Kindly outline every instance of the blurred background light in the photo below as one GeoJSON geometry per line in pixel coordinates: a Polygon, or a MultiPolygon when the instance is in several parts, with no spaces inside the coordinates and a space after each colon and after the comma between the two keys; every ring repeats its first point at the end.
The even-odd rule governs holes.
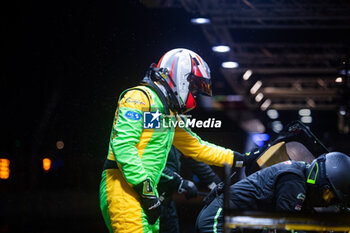
{"type": "Polygon", "coordinates": [[[257,145],[260,147],[264,146],[265,142],[269,140],[269,138],[270,138],[268,134],[262,133],[255,133],[257,134],[253,134],[252,137],[252,141],[257,145]]]}
{"type": "Polygon", "coordinates": [[[306,101],[307,105],[311,107],[312,108],[316,107],[316,104],[314,100],[310,98],[311,99],[309,99],[306,101]]]}
{"type": "Polygon", "coordinates": [[[225,45],[217,45],[219,46],[214,46],[212,47],[212,51],[216,52],[221,53],[229,52],[230,51],[230,47],[225,45]]]}
{"type": "Polygon", "coordinates": [[[235,68],[239,67],[239,64],[236,62],[230,61],[226,61],[228,62],[223,62],[222,65],[223,68],[235,68]]]}
{"type": "MultiPolygon", "coordinates": [[[[249,119],[243,120],[240,122],[240,126],[242,129],[250,134],[259,133],[263,133],[267,130],[266,129],[264,125],[259,119],[253,118],[254,119],[249,119]]],[[[251,137],[249,134],[248,138],[251,139],[251,137]]]]}
{"type": "Polygon", "coordinates": [[[196,24],[209,24],[211,22],[210,19],[206,18],[193,18],[192,20],[191,18],[191,23],[196,24]]]}
{"type": "Polygon", "coordinates": [[[337,77],[335,81],[337,83],[342,83],[343,81],[342,77],[337,77]]]}
{"type": "Polygon", "coordinates": [[[61,150],[62,149],[64,148],[64,142],[60,140],[56,142],[56,145],[57,149],[61,150]]]}
{"type": "Polygon", "coordinates": [[[310,116],[303,116],[302,118],[301,116],[301,121],[304,123],[308,123],[306,124],[312,123],[312,117],[310,116]]]}
{"type": "Polygon", "coordinates": [[[227,95],[226,97],[226,101],[231,102],[238,102],[243,101],[243,96],[239,95],[227,95]]]}
{"type": "Polygon", "coordinates": [[[272,130],[276,133],[278,133],[283,130],[283,126],[281,122],[282,121],[273,121],[272,124],[272,130]]]}
{"type": "Polygon", "coordinates": [[[251,76],[253,72],[251,71],[253,70],[247,70],[243,75],[243,80],[248,80],[251,76]]]}
{"type": "Polygon", "coordinates": [[[309,109],[300,109],[298,112],[300,116],[310,116],[311,112],[311,110],[309,109]]]}
{"type": "Polygon", "coordinates": [[[9,170],[10,161],[8,159],[4,158],[0,158],[0,179],[8,179],[10,174],[10,168],[9,170]]]}
{"type": "Polygon", "coordinates": [[[339,114],[343,116],[345,116],[347,112],[345,107],[343,106],[341,106],[339,110],[339,114]]]}
{"type": "Polygon", "coordinates": [[[270,119],[276,119],[280,116],[279,115],[278,111],[274,109],[271,109],[267,111],[267,114],[270,119]]]}
{"type": "Polygon", "coordinates": [[[264,95],[262,93],[258,93],[256,97],[255,96],[255,101],[258,102],[259,102],[263,99],[264,95]]]}
{"type": "Polygon", "coordinates": [[[51,163],[52,165],[51,159],[47,158],[44,158],[42,162],[43,162],[43,168],[44,172],[48,172],[51,168],[51,163]]]}
{"type": "Polygon", "coordinates": [[[250,90],[251,95],[252,94],[255,94],[259,89],[262,85],[262,83],[260,80],[256,82],[250,90]]]}
{"type": "Polygon", "coordinates": [[[260,108],[263,112],[264,111],[271,105],[272,101],[270,99],[266,99],[263,103],[260,108]]]}
{"type": "Polygon", "coordinates": [[[347,73],[345,69],[342,69],[342,71],[341,69],[339,73],[342,75],[347,75],[345,74],[350,75],[350,70],[347,71],[347,73]]]}

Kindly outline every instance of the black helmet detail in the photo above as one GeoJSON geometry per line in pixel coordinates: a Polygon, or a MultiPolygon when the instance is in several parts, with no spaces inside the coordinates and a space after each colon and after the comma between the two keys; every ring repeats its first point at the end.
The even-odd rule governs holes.
{"type": "Polygon", "coordinates": [[[326,154],[326,160],[325,165],[326,171],[326,175],[332,188],[336,195],[339,201],[350,203],[350,157],[343,153],[339,152],[333,152],[326,154]]]}
{"type": "Polygon", "coordinates": [[[324,154],[315,159],[308,168],[307,173],[307,182],[310,188],[314,204],[318,204],[322,202],[320,202],[323,191],[330,189],[334,194],[336,198],[335,202],[342,204],[350,203],[350,157],[343,153],[339,152],[329,152],[331,153],[324,154]]]}

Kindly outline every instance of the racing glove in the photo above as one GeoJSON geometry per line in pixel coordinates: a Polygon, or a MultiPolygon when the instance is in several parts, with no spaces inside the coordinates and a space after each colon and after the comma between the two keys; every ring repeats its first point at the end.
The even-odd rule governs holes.
{"type": "Polygon", "coordinates": [[[263,150],[261,149],[263,148],[256,148],[250,152],[243,154],[240,153],[235,151],[234,154],[234,167],[241,167],[245,166],[247,167],[254,166],[256,162],[256,160],[260,155],[263,150]]]}
{"type": "Polygon", "coordinates": [[[178,193],[183,194],[185,194],[186,199],[189,199],[197,196],[198,192],[197,188],[193,182],[192,181],[183,179],[180,184],[178,189],[178,193]]]}
{"type": "Polygon", "coordinates": [[[267,144],[262,147],[258,147],[247,153],[244,155],[247,155],[246,159],[245,170],[246,176],[248,176],[257,171],[261,169],[260,168],[257,162],[257,160],[270,146],[270,144],[267,144]]]}
{"type": "Polygon", "coordinates": [[[135,186],[134,185],[134,189],[138,195],[140,203],[147,216],[147,221],[148,219],[149,224],[153,225],[156,222],[160,215],[161,211],[161,203],[160,201],[153,191],[151,184],[149,179],[146,179],[146,180],[135,186]]]}

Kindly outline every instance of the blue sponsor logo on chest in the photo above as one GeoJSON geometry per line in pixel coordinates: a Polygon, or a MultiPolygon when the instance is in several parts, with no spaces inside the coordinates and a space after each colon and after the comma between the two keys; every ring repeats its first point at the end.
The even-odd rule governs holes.
{"type": "Polygon", "coordinates": [[[141,119],[142,115],[139,113],[131,111],[127,111],[125,114],[125,117],[132,120],[136,120],[137,121],[141,119]]]}

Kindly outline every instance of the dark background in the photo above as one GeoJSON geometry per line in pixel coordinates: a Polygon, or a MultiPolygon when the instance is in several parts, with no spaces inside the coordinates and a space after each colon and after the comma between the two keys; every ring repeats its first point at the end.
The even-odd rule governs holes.
{"type": "MultiPolygon", "coordinates": [[[[98,199],[99,181],[103,163],[107,153],[109,136],[118,97],[121,91],[138,83],[142,78],[148,66],[153,62],[157,62],[166,51],[176,47],[185,47],[197,52],[212,64],[210,47],[199,28],[188,23],[190,18],[183,9],[149,9],[136,1],[89,1],[85,2],[43,1],[13,1],[3,8],[2,31],[5,63],[1,80],[1,138],[0,157],[10,159],[10,177],[6,180],[0,180],[0,224],[0,232],[15,232],[19,231],[40,232],[107,232],[100,213],[98,199]],[[44,156],[50,158],[53,163],[50,171],[46,174],[41,167],[44,156]],[[55,147],[58,140],[64,141],[64,147],[61,151],[55,147]]],[[[193,224],[200,207],[190,208],[180,207],[182,222],[193,224]]],[[[236,134],[235,145],[242,150],[244,138],[239,136],[242,131],[228,121],[223,123],[231,128],[225,134],[236,134]]],[[[231,146],[233,140],[223,136],[212,138],[212,132],[203,132],[203,138],[225,146],[231,146]]],[[[200,205],[198,198],[186,205],[200,205]]],[[[202,114],[200,108],[196,114],[202,114]]]]}
{"type": "MultiPolygon", "coordinates": [[[[10,159],[10,179],[0,181],[0,233],[25,231],[36,232],[107,232],[100,213],[98,199],[99,180],[107,150],[109,136],[118,97],[121,91],[136,84],[143,76],[148,66],[159,59],[168,50],[178,47],[184,47],[195,51],[203,57],[211,67],[214,85],[214,94],[229,94],[225,88],[215,87],[215,82],[226,83],[217,70],[219,63],[215,59],[208,43],[199,27],[188,23],[191,17],[181,8],[164,8],[150,9],[135,1],[12,1],[2,8],[2,49],[5,62],[0,82],[1,92],[1,131],[0,157],[10,159]],[[46,174],[42,169],[42,160],[46,156],[53,161],[51,170],[46,174]],[[58,140],[64,141],[64,147],[61,151],[55,147],[58,140]]],[[[206,112],[200,107],[190,114],[203,119],[207,114],[223,121],[223,129],[211,132],[198,132],[202,137],[208,141],[240,151],[244,150],[246,135],[235,123],[227,118],[223,112],[206,112]]],[[[349,151],[346,138],[336,133],[336,113],[321,113],[313,128],[329,146],[349,151]]],[[[180,219],[183,232],[190,232],[201,204],[200,197],[190,202],[178,197],[180,219]]],[[[286,111],[279,117],[287,122],[295,117],[286,111]]],[[[258,114],[262,121],[267,120],[258,114]]],[[[220,175],[222,170],[215,168],[220,175]]]]}

